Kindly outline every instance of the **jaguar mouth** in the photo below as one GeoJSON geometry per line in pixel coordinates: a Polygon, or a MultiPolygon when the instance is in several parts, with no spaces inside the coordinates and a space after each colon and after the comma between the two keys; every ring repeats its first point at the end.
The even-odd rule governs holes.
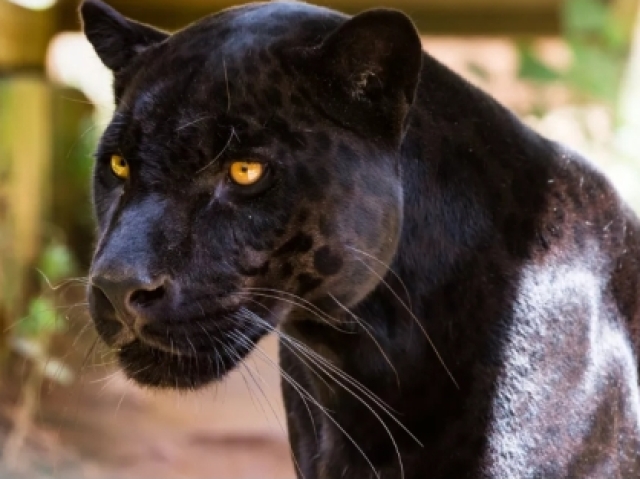
{"type": "Polygon", "coordinates": [[[272,330],[275,318],[263,318],[245,308],[241,308],[234,313],[209,316],[191,316],[154,318],[135,328],[125,324],[114,315],[94,308],[92,316],[98,333],[104,342],[115,350],[121,367],[128,377],[141,385],[155,388],[196,389],[222,378],[251,352],[258,341],[272,330]]]}
{"type": "Polygon", "coordinates": [[[176,347],[172,352],[159,348],[137,339],[121,347],[117,353],[120,365],[127,376],[140,385],[162,389],[197,389],[222,378],[248,355],[259,341],[267,332],[254,327],[252,330],[243,330],[231,331],[218,339],[216,347],[211,346],[207,352],[200,348],[192,350],[176,347]]]}
{"type": "Polygon", "coordinates": [[[254,301],[262,311],[253,311],[251,307],[237,305],[234,310],[223,310],[215,305],[211,308],[196,308],[190,307],[192,302],[183,302],[181,307],[168,307],[155,310],[155,314],[146,314],[135,317],[119,315],[109,302],[100,300],[99,291],[89,295],[90,311],[97,331],[104,342],[116,351],[120,365],[128,377],[141,385],[155,388],[196,389],[222,378],[251,352],[258,341],[272,331],[282,318],[287,316],[291,308],[288,303],[279,304],[275,301],[261,303],[254,301]]]}

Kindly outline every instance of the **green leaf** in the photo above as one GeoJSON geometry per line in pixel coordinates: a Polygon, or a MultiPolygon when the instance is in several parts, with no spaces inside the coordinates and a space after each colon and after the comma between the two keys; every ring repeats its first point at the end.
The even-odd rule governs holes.
{"type": "Polygon", "coordinates": [[[538,59],[530,46],[526,44],[518,44],[519,60],[519,65],[518,76],[523,79],[541,83],[546,83],[558,81],[562,78],[562,74],[546,65],[539,59],[538,59]]]}
{"type": "Polygon", "coordinates": [[[620,79],[624,63],[623,59],[606,50],[576,42],[572,42],[572,47],[575,59],[571,68],[567,73],[566,80],[571,87],[593,98],[611,103],[615,101],[619,89],[620,79]]]}
{"type": "Polygon", "coordinates": [[[16,327],[16,333],[20,336],[28,337],[47,336],[53,333],[60,331],[64,328],[64,323],[58,319],[55,305],[52,300],[41,296],[33,299],[29,304],[28,314],[19,320],[16,327]]]}
{"type": "Polygon", "coordinates": [[[74,263],[72,255],[68,248],[64,245],[59,243],[53,243],[45,248],[41,256],[38,266],[43,275],[51,282],[56,282],[70,275],[74,269],[74,263]]]}
{"type": "Polygon", "coordinates": [[[599,32],[603,31],[609,19],[610,13],[605,4],[600,0],[566,0],[563,2],[562,19],[565,31],[571,35],[589,32],[599,32]]]}

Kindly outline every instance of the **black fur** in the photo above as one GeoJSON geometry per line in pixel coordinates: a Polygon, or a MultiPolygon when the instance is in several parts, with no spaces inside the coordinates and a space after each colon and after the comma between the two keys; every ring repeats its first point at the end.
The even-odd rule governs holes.
{"type": "Polygon", "coordinates": [[[132,61],[134,57],[146,48],[167,38],[167,34],[156,29],[124,18],[117,12],[107,5],[99,1],[87,0],[82,4],[81,13],[83,20],[85,34],[96,50],[106,66],[116,73],[132,61]]]}
{"type": "Polygon", "coordinates": [[[142,385],[193,389],[225,375],[271,328],[280,327],[284,394],[292,447],[301,478],[487,479],[634,478],[640,476],[640,404],[638,383],[640,223],[603,176],[578,155],[535,134],[500,105],[421,51],[419,36],[408,18],[397,11],[378,9],[352,17],[302,3],[278,2],[247,5],[212,15],[171,36],[126,19],[97,0],[87,0],[82,9],[86,33],[106,65],[114,70],[117,109],[96,153],[94,200],[100,235],[91,271],[94,286],[89,293],[93,319],[105,342],[120,348],[121,366],[142,385]],[[265,163],[268,172],[256,185],[241,188],[228,178],[228,164],[247,159],[265,163]],[[112,154],[122,155],[130,164],[131,178],[123,183],[108,170],[112,154]]]}

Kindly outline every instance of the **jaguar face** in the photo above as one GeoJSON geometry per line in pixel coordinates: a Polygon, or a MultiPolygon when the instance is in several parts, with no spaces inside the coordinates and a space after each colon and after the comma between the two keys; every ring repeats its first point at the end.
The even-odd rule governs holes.
{"type": "Polygon", "coordinates": [[[259,340],[284,321],[305,320],[334,322],[378,285],[395,253],[401,230],[403,194],[398,166],[398,151],[404,119],[413,98],[420,64],[420,43],[410,22],[395,12],[383,11],[350,19],[334,12],[298,3],[257,4],[229,10],[206,18],[173,35],[133,22],[97,0],[88,0],[81,9],[86,34],[104,63],[114,72],[116,111],[97,148],[92,191],[99,233],[90,273],[89,301],[91,314],[102,340],[116,349],[125,373],[140,384],[156,387],[196,388],[221,377],[248,354],[259,340]],[[417,47],[416,62],[398,64],[388,56],[408,46],[417,47]],[[373,41],[370,56],[362,67],[348,50],[373,41]]]}

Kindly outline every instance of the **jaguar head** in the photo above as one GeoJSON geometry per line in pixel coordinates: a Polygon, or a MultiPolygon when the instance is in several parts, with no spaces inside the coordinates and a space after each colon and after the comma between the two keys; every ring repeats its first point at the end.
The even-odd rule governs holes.
{"type": "Polygon", "coordinates": [[[403,14],[389,10],[372,10],[350,18],[332,11],[295,2],[252,4],[209,16],[172,35],[126,18],[99,0],[86,0],[80,9],[85,33],[100,58],[114,74],[115,110],[96,151],[92,193],[99,234],[90,271],[89,303],[92,317],[102,339],[117,350],[122,367],[137,383],[155,387],[196,388],[223,376],[252,350],[258,340],[286,321],[338,321],[341,313],[361,301],[377,286],[394,256],[402,228],[403,192],[398,158],[407,114],[413,101],[422,61],[421,43],[413,25],[403,14]]]}

